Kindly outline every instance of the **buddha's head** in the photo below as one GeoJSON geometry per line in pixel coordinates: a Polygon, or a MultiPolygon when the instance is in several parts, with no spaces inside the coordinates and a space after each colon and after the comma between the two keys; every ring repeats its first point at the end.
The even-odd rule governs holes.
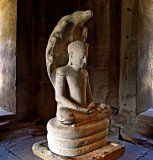
{"type": "Polygon", "coordinates": [[[81,68],[85,65],[86,65],[87,61],[87,56],[85,50],[86,49],[85,46],[81,41],[78,40],[76,41],[71,42],[68,46],[69,62],[69,64],[73,65],[74,67],[81,68]]]}

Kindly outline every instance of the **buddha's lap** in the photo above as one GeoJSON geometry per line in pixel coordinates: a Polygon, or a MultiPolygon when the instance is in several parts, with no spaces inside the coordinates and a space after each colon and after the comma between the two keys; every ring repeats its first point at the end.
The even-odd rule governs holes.
{"type": "Polygon", "coordinates": [[[69,116],[71,118],[73,117],[75,119],[85,120],[86,119],[102,119],[106,117],[106,116],[105,112],[99,112],[96,110],[92,113],[85,113],[75,110],[64,107],[61,107],[57,108],[57,114],[56,112],[57,117],[62,118],[66,118],[66,120],[69,116]]]}

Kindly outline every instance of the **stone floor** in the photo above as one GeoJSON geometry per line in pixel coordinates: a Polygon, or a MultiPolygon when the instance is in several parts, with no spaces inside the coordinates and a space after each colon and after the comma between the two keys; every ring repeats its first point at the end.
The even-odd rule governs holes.
{"type": "MultiPolygon", "coordinates": [[[[6,132],[0,133],[0,160],[40,160],[40,158],[36,157],[32,152],[32,145],[36,142],[41,140],[45,140],[46,138],[45,128],[42,126],[37,126],[33,127],[28,127],[9,132],[10,133],[6,132]]],[[[126,149],[124,156],[119,159],[120,160],[153,160],[153,150],[149,149],[139,145],[135,145],[124,141],[117,140],[117,135],[110,133],[109,138],[109,140],[123,144],[125,147],[125,151],[126,149]]]]}

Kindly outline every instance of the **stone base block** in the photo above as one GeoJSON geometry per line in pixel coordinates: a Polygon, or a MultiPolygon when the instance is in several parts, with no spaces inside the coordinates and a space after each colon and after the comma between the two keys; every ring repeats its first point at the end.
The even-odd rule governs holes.
{"type": "Polygon", "coordinates": [[[41,141],[34,144],[32,148],[34,154],[39,157],[43,159],[44,160],[94,160],[92,159],[99,160],[116,160],[121,157],[124,153],[125,149],[124,146],[121,145],[113,142],[107,142],[107,145],[98,149],[83,155],[74,157],[68,157],[62,156],[55,154],[49,150],[47,140],[45,141],[41,141]]]}

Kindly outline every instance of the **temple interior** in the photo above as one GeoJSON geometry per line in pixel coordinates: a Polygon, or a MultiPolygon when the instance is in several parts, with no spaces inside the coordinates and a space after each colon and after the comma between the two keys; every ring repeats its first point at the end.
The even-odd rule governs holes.
{"type": "Polygon", "coordinates": [[[55,92],[48,77],[46,67],[45,56],[46,48],[49,37],[57,23],[63,16],[68,15],[76,11],[93,10],[93,17],[84,25],[88,27],[88,36],[87,41],[89,44],[89,51],[87,69],[89,73],[89,79],[95,103],[101,102],[109,105],[111,109],[109,132],[108,139],[112,141],[125,145],[125,154],[118,160],[153,160],[153,26],[153,0],[55,0],[0,0],[0,160],[39,160],[39,158],[32,153],[32,146],[35,142],[46,139],[46,125],[48,120],[56,116],[56,109],[55,92]]]}

